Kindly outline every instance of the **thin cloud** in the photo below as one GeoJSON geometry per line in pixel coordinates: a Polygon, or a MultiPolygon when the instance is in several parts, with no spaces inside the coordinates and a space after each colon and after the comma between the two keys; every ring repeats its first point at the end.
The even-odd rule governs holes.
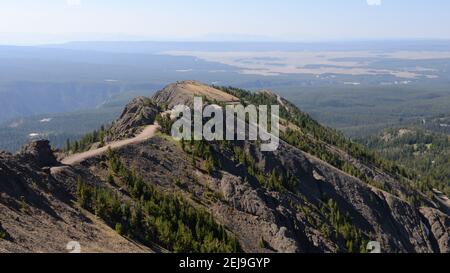
{"type": "Polygon", "coordinates": [[[70,7],[76,6],[80,6],[81,4],[81,0],[66,0],[66,4],[70,7]]]}
{"type": "Polygon", "coordinates": [[[368,5],[371,6],[381,6],[382,2],[382,0],[366,0],[368,5]]]}

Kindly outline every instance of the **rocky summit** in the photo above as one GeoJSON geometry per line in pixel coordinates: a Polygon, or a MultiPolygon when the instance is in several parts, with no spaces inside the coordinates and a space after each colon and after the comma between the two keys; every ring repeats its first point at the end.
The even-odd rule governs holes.
{"type": "MultiPolygon", "coordinates": [[[[101,152],[95,153],[72,165],[66,165],[58,161],[47,140],[31,142],[16,155],[0,151],[0,252],[67,252],[68,242],[77,242],[83,252],[287,252],[367,252],[368,242],[379,242],[382,252],[450,253],[450,221],[448,197],[420,186],[399,167],[315,121],[292,104],[274,93],[265,91],[254,93],[235,88],[212,87],[192,80],[170,84],[150,98],[139,97],[133,100],[103,136],[101,152]],[[166,134],[171,121],[160,114],[178,105],[192,103],[194,96],[205,97],[209,103],[225,104],[232,103],[280,105],[280,147],[275,152],[261,152],[258,141],[176,141],[166,134]],[[147,126],[159,125],[160,131],[138,141],[122,142],[137,137],[147,126]],[[121,145],[113,145],[121,140],[121,145]]],[[[58,159],[74,155],[75,151],[59,152],[58,159]]],[[[91,149],[100,149],[98,143],[91,143],[91,149]]]]}

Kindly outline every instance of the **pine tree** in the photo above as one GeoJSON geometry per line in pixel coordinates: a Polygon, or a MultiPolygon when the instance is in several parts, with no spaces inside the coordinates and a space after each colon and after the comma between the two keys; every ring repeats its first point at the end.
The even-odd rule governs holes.
{"type": "Polygon", "coordinates": [[[263,249],[266,249],[267,248],[267,244],[263,237],[261,237],[259,243],[259,247],[263,249]]]}
{"type": "Polygon", "coordinates": [[[115,181],[113,176],[110,172],[107,179],[107,181],[110,185],[114,185],[115,183],[115,181]]]}
{"type": "Polygon", "coordinates": [[[66,151],[70,151],[71,150],[71,146],[70,139],[67,139],[66,142],[66,151]]]}
{"type": "Polygon", "coordinates": [[[79,177],[77,180],[77,189],[78,203],[80,207],[86,209],[88,208],[91,201],[91,193],[90,191],[81,180],[79,177]]]}
{"type": "Polygon", "coordinates": [[[205,167],[208,174],[212,174],[215,168],[214,160],[213,160],[211,156],[209,156],[205,162],[205,167]]]}
{"type": "Polygon", "coordinates": [[[120,223],[116,223],[115,227],[115,231],[120,235],[123,235],[123,231],[122,224],[120,223]]]}
{"type": "Polygon", "coordinates": [[[195,167],[196,167],[196,161],[195,154],[193,151],[191,154],[192,165],[195,167]]]}
{"type": "Polygon", "coordinates": [[[0,224],[0,240],[3,240],[7,238],[8,237],[8,233],[6,231],[3,227],[1,223],[0,224]]]}

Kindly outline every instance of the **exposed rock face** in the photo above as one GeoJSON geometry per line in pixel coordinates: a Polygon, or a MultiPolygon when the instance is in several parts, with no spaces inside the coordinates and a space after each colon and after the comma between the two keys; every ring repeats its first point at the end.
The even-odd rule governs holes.
{"type": "Polygon", "coordinates": [[[38,140],[40,141],[35,141],[23,147],[19,153],[19,157],[26,159],[27,161],[40,167],[49,167],[57,165],[58,163],[54,154],[51,148],[48,140],[38,140]]]}
{"type": "Polygon", "coordinates": [[[144,97],[137,97],[130,102],[125,108],[119,119],[114,123],[109,132],[107,141],[119,140],[132,137],[136,135],[142,128],[142,126],[149,125],[153,124],[159,111],[159,109],[156,105],[151,99],[144,97]]]}
{"type": "MultiPolygon", "coordinates": [[[[248,226],[244,223],[236,220],[240,228],[244,227],[258,234],[259,236],[254,236],[254,240],[259,241],[262,239],[275,251],[283,253],[292,253],[306,251],[305,246],[300,247],[299,242],[293,233],[291,228],[288,230],[283,222],[289,215],[288,211],[283,207],[277,208],[274,202],[271,202],[270,197],[260,188],[256,187],[244,179],[230,174],[223,171],[218,190],[228,204],[235,209],[251,217],[255,217],[259,227],[252,226],[248,226]]],[[[251,239],[249,238],[241,239],[248,244],[251,239]]],[[[253,245],[247,247],[252,248],[257,247],[253,245]]]]}
{"type": "Polygon", "coordinates": [[[431,238],[435,238],[441,253],[450,253],[450,217],[439,211],[435,209],[429,208],[422,208],[421,211],[424,217],[427,219],[428,223],[424,227],[427,234],[431,238]]]}
{"type": "MultiPolygon", "coordinates": [[[[381,243],[383,252],[416,252],[420,253],[437,252],[449,252],[448,246],[449,230],[448,216],[442,212],[432,208],[426,208],[419,210],[406,202],[386,192],[376,189],[357,179],[348,175],[282,141],[277,152],[271,153],[262,153],[254,144],[246,143],[244,149],[255,157],[261,168],[269,172],[274,169],[284,173],[294,174],[300,181],[297,196],[269,192],[253,183],[239,177],[223,175],[219,189],[225,200],[236,209],[249,215],[257,217],[259,221],[257,227],[272,228],[268,233],[260,229],[261,234],[270,245],[279,252],[335,252],[337,244],[341,249],[346,246],[337,241],[324,237],[317,223],[325,224],[323,217],[317,210],[324,201],[331,199],[336,202],[341,213],[347,215],[353,225],[370,239],[381,243]],[[306,208],[309,215],[305,215],[303,211],[296,211],[295,206],[306,208]],[[424,222],[423,217],[430,219],[424,222]]],[[[245,176],[245,170],[241,169],[234,172],[245,176]]],[[[254,226],[247,228],[254,229],[258,228],[254,226]]]]}

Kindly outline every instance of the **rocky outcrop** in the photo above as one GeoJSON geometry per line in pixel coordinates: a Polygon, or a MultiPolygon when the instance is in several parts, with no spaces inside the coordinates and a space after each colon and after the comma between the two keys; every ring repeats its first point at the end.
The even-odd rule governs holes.
{"type": "Polygon", "coordinates": [[[18,154],[18,156],[31,164],[36,165],[41,168],[46,167],[56,166],[58,163],[54,154],[51,148],[48,140],[39,140],[30,143],[24,146],[18,154]]]}
{"type": "MultiPolygon", "coordinates": [[[[287,228],[283,225],[283,221],[277,220],[287,217],[277,209],[275,203],[270,201],[271,198],[260,188],[239,177],[223,172],[222,177],[218,185],[219,192],[227,203],[234,209],[257,218],[259,223],[258,230],[259,228],[259,240],[264,240],[274,251],[282,253],[294,253],[302,251],[299,245],[291,230],[287,228]]],[[[255,227],[247,227],[250,229],[255,230],[255,227]]],[[[240,225],[244,225],[242,222],[240,225]]]]}
{"type": "Polygon", "coordinates": [[[149,125],[153,124],[159,112],[159,109],[156,105],[151,99],[144,97],[137,97],[127,104],[119,119],[116,121],[114,123],[110,129],[106,140],[107,142],[116,140],[120,140],[133,137],[137,135],[141,131],[143,126],[149,125]]]}
{"type": "Polygon", "coordinates": [[[435,209],[431,208],[422,208],[421,212],[427,221],[427,224],[424,224],[424,228],[427,234],[431,238],[435,238],[435,242],[437,245],[441,253],[450,253],[450,217],[439,211],[435,209]]]}

